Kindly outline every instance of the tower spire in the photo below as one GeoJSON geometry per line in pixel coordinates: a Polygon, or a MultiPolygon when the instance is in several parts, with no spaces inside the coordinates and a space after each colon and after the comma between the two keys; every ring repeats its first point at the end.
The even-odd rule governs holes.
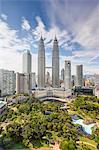
{"type": "Polygon", "coordinates": [[[43,40],[42,33],[41,31],[40,40],[43,40]]]}
{"type": "Polygon", "coordinates": [[[43,40],[42,34],[41,33],[40,40],[43,40]]]}
{"type": "Polygon", "coordinates": [[[54,41],[58,41],[55,33],[54,41]]]}

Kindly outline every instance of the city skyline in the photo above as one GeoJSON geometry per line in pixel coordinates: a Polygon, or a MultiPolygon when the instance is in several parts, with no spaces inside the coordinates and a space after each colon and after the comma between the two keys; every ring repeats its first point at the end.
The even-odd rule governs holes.
{"type": "Polygon", "coordinates": [[[71,63],[72,69],[72,74],[75,74],[76,65],[83,64],[84,68],[84,74],[90,74],[99,73],[99,39],[98,35],[99,31],[98,27],[99,25],[99,1],[95,0],[90,3],[89,4],[89,0],[75,0],[75,2],[72,0],[68,2],[67,0],[63,0],[62,2],[58,1],[59,0],[53,2],[50,0],[41,2],[41,0],[35,1],[36,0],[25,1],[21,1],[17,0],[12,2],[11,0],[6,1],[0,0],[0,58],[0,68],[2,68],[16,71],[17,72],[22,72],[22,54],[25,49],[29,49],[32,54],[32,71],[37,73],[38,67],[37,61],[38,47],[38,42],[42,33],[42,37],[43,35],[45,45],[46,57],[47,63],[46,61],[47,66],[52,66],[52,49],[53,41],[56,34],[59,43],[60,57],[60,71],[64,66],[64,60],[70,60],[72,64],[71,63]],[[83,10],[83,13],[78,13],[83,10]]]}

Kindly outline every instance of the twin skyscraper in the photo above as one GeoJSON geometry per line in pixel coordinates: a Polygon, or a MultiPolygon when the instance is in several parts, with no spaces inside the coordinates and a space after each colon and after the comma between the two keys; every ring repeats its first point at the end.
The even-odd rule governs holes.
{"type": "MultiPolygon", "coordinates": [[[[45,62],[46,62],[45,53],[44,38],[43,40],[42,35],[39,41],[38,54],[38,79],[37,86],[40,90],[41,89],[46,87],[46,75],[45,77],[46,68],[51,68],[52,70],[52,83],[50,85],[54,88],[59,88],[60,86],[59,69],[60,64],[59,61],[60,61],[59,56],[59,50],[58,41],[56,37],[56,35],[53,42],[52,55],[52,67],[47,67],[45,62]]],[[[32,79],[31,81],[33,80],[33,82],[32,84],[34,85],[30,87],[35,87],[36,84],[34,84],[35,79],[33,78],[35,78],[35,74],[31,72],[31,69],[32,57],[29,50],[28,50],[23,53],[23,73],[25,73],[25,75],[29,74],[31,79],[32,79]],[[32,78],[31,77],[32,75],[32,78]]],[[[69,60],[65,60],[64,78],[64,88],[67,89],[71,89],[71,61],[69,60]]],[[[81,65],[77,65],[76,74],[76,78],[75,85],[78,86],[83,86],[83,66],[81,65]]]]}
{"type": "MultiPolygon", "coordinates": [[[[45,70],[46,66],[45,61],[45,52],[44,41],[42,37],[42,35],[39,42],[38,58],[38,88],[44,88],[45,86],[45,70]]],[[[60,87],[59,78],[59,50],[58,41],[56,37],[56,35],[53,43],[52,58],[52,87],[54,88],[58,88],[60,87]]]]}

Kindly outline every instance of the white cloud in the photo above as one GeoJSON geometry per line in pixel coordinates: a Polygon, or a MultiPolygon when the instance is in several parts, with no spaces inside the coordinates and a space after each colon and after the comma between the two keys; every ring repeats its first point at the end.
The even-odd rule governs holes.
{"type": "Polygon", "coordinates": [[[92,12],[87,20],[85,20],[84,24],[82,26],[79,30],[79,32],[78,32],[75,40],[82,44],[82,45],[88,49],[93,50],[99,48],[99,5],[95,8],[94,12],[93,10],[92,12]]]}
{"type": "MultiPolygon", "coordinates": [[[[54,27],[55,25],[56,27],[57,21],[61,29],[61,35],[64,29],[68,34],[67,30],[68,32],[69,30],[72,34],[73,32],[74,37],[72,40],[72,42],[77,42],[83,47],[83,51],[82,49],[79,51],[75,49],[77,51],[73,51],[72,48],[72,44],[69,48],[66,42],[66,38],[70,39],[70,35],[69,38],[67,35],[69,34],[63,36],[63,38],[62,43],[60,39],[59,40],[60,45],[64,45],[62,46],[67,50],[72,50],[72,61],[76,62],[77,64],[82,62],[83,64],[87,63],[86,64],[90,63],[93,59],[99,56],[99,3],[92,2],[91,1],[90,6],[88,2],[79,2],[75,0],[75,2],[73,1],[64,0],[63,3],[58,0],[53,1],[55,2],[49,1],[48,3],[46,0],[46,10],[48,18],[54,27]]],[[[98,68],[98,66],[94,66],[97,68],[98,68]]]]}
{"type": "Polygon", "coordinates": [[[1,14],[1,18],[6,21],[7,21],[7,15],[3,14],[1,14]]]}
{"type": "Polygon", "coordinates": [[[94,67],[90,66],[84,66],[84,73],[88,74],[92,74],[92,75],[97,73],[98,75],[99,73],[99,68],[94,67]]]}
{"type": "Polygon", "coordinates": [[[46,28],[43,22],[40,17],[37,16],[36,18],[37,24],[38,25],[34,28],[32,30],[33,37],[35,37],[35,41],[36,40],[38,41],[41,35],[42,35],[45,40],[44,40],[46,47],[47,48],[51,48],[52,50],[53,39],[54,41],[55,36],[57,37],[59,42],[59,46],[65,47],[63,48],[67,50],[66,46],[66,42],[69,40],[70,40],[71,37],[70,36],[66,30],[60,30],[56,25],[50,26],[52,27],[48,30],[46,30],[46,28]]]}
{"type": "Polygon", "coordinates": [[[17,72],[21,72],[22,68],[21,63],[22,65],[22,58],[21,60],[22,56],[20,53],[16,52],[14,52],[10,50],[11,51],[1,51],[0,54],[0,68],[8,69],[9,70],[13,70],[17,72]]]}
{"type": "MultiPolygon", "coordinates": [[[[42,33],[43,38],[45,38],[45,48],[50,50],[46,55],[51,57],[46,57],[46,59],[48,58],[48,60],[45,61],[47,62],[47,66],[51,66],[52,59],[51,56],[53,45],[53,40],[55,36],[56,35],[59,41],[60,50],[62,48],[63,48],[67,51],[71,51],[72,49],[67,45],[67,41],[71,41],[71,36],[68,32],[68,31],[64,29],[60,29],[59,27],[54,24],[52,24],[48,31],[45,25],[40,17],[36,17],[37,24],[35,28],[30,27],[28,20],[24,19],[23,23],[22,24],[22,28],[28,32],[26,32],[27,36],[22,38],[21,38],[18,36],[19,32],[19,30],[14,30],[9,26],[7,22],[6,22],[1,19],[0,22],[0,68],[3,68],[13,70],[20,72],[21,72],[22,68],[22,54],[21,52],[25,49],[35,50],[35,55],[33,52],[32,55],[32,71],[35,71],[37,74],[37,57],[38,43],[37,43],[42,33]]],[[[72,51],[72,56],[60,56],[60,68],[61,70],[64,66],[64,60],[67,59],[71,60],[72,62],[72,73],[76,72],[75,71],[75,68],[77,64],[84,64],[85,72],[89,70],[90,73],[92,68],[89,65],[89,69],[88,70],[88,66],[92,60],[98,56],[99,52],[97,49],[94,49],[94,51],[89,49],[85,49],[87,50],[77,51],[72,51]]],[[[78,33],[79,36],[73,41],[77,41],[81,43],[82,45],[83,38],[80,39],[79,35],[78,33]]],[[[94,74],[95,70],[97,74],[99,70],[97,65],[96,67],[93,72],[94,74]]],[[[87,35],[85,34],[84,36],[82,32],[84,32],[82,28],[80,35],[81,34],[83,37],[87,35]]],[[[95,41],[93,45],[95,46],[95,41]]],[[[91,38],[91,36],[88,37],[91,38]]],[[[93,20],[91,23],[92,24],[93,20]]]]}
{"type": "Polygon", "coordinates": [[[22,53],[21,52],[25,49],[30,49],[31,37],[29,36],[25,39],[26,38],[21,38],[21,40],[18,36],[18,32],[19,32],[18,30],[14,30],[9,27],[8,23],[3,21],[4,20],[0,20],[0,68],[8,69],[13,70],[20,72],[21,72],[22,68],[22,61],[21,57],[22,53]]]}
{"type": "Polygon", "coordinates": [[[22,28],[27,31],[31,29],[29,28],[31,28],[28,20],[24,18],[23,17],[22,24],[22,28]]]}
{"type": "MultiPolygon", "coordinates": [[[[60,69],[64,67],[64,60],[67,59],[72,61],[72,73],[75,74],[75,72],[76,68],[75,70],[77,64],[83,64],[85,66],[89,64],[90,66],[90,61],[92,60],[94,60],[92,59],[96,57],[96,53],[98,56],[98,51],[96,48],[94,51],[89,49],[83,50],[77,51],[79,50],[73,51],[69,46],[68,48],[67,41],[70,40],[71,40],[71,38],[67,31],[65,30],[61,30],[55,25],[54,25],[48,30],[46,30],[45,25],[44,25],[42,20],[40,20],[42,19],[38,17],[36,18],[37,20],[37,26],[32,31],[33,36],[35,36],[35,39],[38,40],[39,40],[39,39],[41,35],[41,32],[44,39],[45,38],[46,38],[44,42],[45,42],[45,46],[46,50],[48,48],[52,49],[53,40],[55,35],[58,37],[60,48],[61,50],[61,47],[68,51],[72,51],[72,56],[61,56],[60,59],[60,69]]],[[[48,61],[47,59],[47,64],[51,65],[50,61],[51,62],[52,60],[50,56],[48,61]]]]}

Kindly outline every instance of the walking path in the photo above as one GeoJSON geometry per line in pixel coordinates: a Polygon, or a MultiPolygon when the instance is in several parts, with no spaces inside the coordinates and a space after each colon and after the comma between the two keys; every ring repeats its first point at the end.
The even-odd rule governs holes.
{"type": "Polygon", "coordinates": [[[96,148],[96,146],[90,143],[81,141],[77,141],[78,144],[84,144],[89,145],[95,148],[96,148]]]}

